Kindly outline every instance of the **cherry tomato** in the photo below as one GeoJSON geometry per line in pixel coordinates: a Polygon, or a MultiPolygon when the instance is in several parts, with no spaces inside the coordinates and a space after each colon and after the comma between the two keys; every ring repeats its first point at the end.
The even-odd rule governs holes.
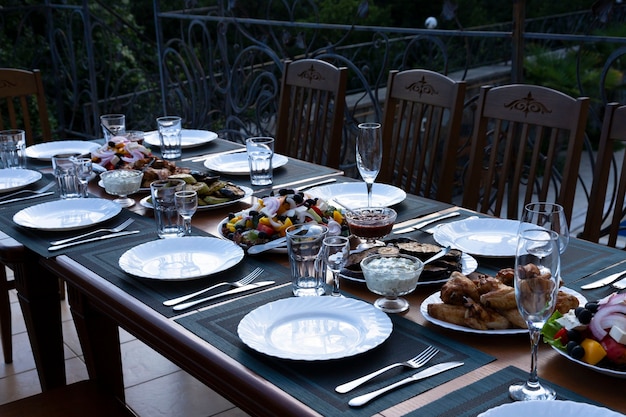
{"type": "Polygon", "coordinates": [[[262,232],[269,236],[273,235],[275,233],[274,229],[270,226],[262,223],[259,223],[256,229],[260,232],[262,232]]]}

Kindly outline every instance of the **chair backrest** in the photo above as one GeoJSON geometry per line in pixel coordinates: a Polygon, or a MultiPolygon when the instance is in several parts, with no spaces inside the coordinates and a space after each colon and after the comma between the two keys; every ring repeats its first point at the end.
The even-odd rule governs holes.
{"type": "Polygon", "coordinates": [[[622,222],[626,213],[625,201],[626,191],[626,152],[616,152],[614,147],[617,142],[623,147],[626,143],[626,105],[620,105],[616,103],[609,103],[606,107],[597,154],[589,200],[589,204],[583,231],[579,236],[586,240],[605,243],[610,246],[614,247],[618,246],[618,239],[622,222]],[[622,169],[614,174],[614,182],[610,181],[609,175],[614,163],[622,169]],[[614,184],[609,190],[608,183],[614,184]],[[620,160],[613,161],[619,155],[620,160]]]}
{"type": "Polygon", "coordinates": [[[589,103],[589,98],[574,98],[553,89],[531,85],[516,84],[497,87],[481,87],[468,166],[465,178],[462,205],[467,208],[509,219],[518,219],[521,208],[527,203],[533,201],[552,201],[561,204],[565,210],[567,221],[571,219],[585,132],[589,103]]]}
{"type": "Polygon", "coordinates": [[[51,131],[41,75],[39,70],[28,71],[24,70],[7,68],[0,68],[0,129],[21,129],[25,131],[27,146],[40,142],[46,142],[52,139],[51,131]],[[32,120],[35,114],[37,119],[32,120]]]}
{"type": "Polygon", "coordinates": [[[459,136],[462,122],[463,105],[466,85],[464,81],[457,82],[443,75],[428,70],[413,69],[402,71],[392,70],[389,74],[382,124],[383,150],[383,161],[378,181],[398,186],[407,192],[446,202],[451,202],[453,194],[459,136]]]}
{"type": "Polygon", "coordinates": [[[341,157],[341,149],[344,120],[345,98],[347,83],[347,68],[338,68],[324,61],[315,59],[303,59],[295,61],[286,61],[281,90],[275,137],[275,152],[310,162],[335,168],[339,168],[341,157]]]}

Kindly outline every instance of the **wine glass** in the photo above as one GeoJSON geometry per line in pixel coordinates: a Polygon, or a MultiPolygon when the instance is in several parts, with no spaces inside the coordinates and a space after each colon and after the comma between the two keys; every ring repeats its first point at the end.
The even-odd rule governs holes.
{"type": "Polygon", "coordinates": [[[383,297],[379,298],[374,302],[374,306],[387,313],[399,313],[407,310],[409,307],[409,302],[400,296],[408,294],[415,290],[422,271],[424,267],[424,263],[417,258],[409,255],[399,254],[379,254],[371,255],[362,260],[360,263],[368,290],[383,297]]]}
{"type": "Polygon", "coordinates": [[[89,158],[73,157],[72,160],[76,171],[76,175],[78,179],[80,186],[80,193],[83,198],[88,198],[88,183],[91,178],[92,174],[92,160],[89,158]]]}
{"type": "Polygon", "coordinates": [[[175,204],[179,215],[183,218],[184,226],[184,230],[186,235],[191,235],[191,220],[197,209],[198,203],[197,192],[192,190],[184,190],[182,191],[177,191],[175,194],[175,204]]]}
{"type": "Polygon", "coordinates": [[[562,206],[558,204],[545,202],[533,202],[525,205],[521,219],[520,230],[526,228],[533,227],[532,224],[546,229],[555,231],[559,236],[559,250],[562,255],[569,243],[570,236],[569,229],[564,210],[562,206]]]}
{"type": "Polygon", "coordinates": [[[138,170],[120,169],[103,172],[100,174],[105,190],[109,194],[117,195],[119,198],[112,200],[117,203],[122,207],[130,207],[135,204],[134,200],[128,197],[128,195],[136,193],[140,189],[143,176],[143,172],[138,170]]]}
{"type": "Polygon", "coordinates": [[[515,400],[553,400],[556,396],[555,390],[540,383],[537,374],[537,350],[542,327],[555,310],[560,277],[560,266],[559,235],[554,231],[542,228],[523,229],[518,235],[518,239],[515,262],[514,284],[516,300],[519,312],[526,322],[529,330],[531,345],[531,369],[527,381],[514,384],[509,387],[509,396],[515,400]]]}
{"type": "Polygon", "coordinates": [[[339,277],[338,275],[340,271],[345,265],[349,255],[350,249],[350,243],[348,238],[343,236],[330,236],[323,239],[324,257],[327,266],[333,274],[333,289],[331,293],[332,296],[340,296],[339,285],[339,277]]]}
{"type": "Polygon", "coordinates": [[[357,126],[360,130],[356,143],[356,159],[359,172],[366,184],[367,188],[367,206],[372,207],[372,186],[381,168],[382,156],[382,142],[381,125],[378,123],[362,123],[357,126]]]}
{"type": "Polygon", "coordinates": [[[397,216],[396,211],[390,208],[380,207],[367,207],[347,210],[345,216],[351,234],[366,240],[358,245],[356,249],[361,250],[373,247],[379,244],[376,240],[381,239],[390,233],[397,216]]]}

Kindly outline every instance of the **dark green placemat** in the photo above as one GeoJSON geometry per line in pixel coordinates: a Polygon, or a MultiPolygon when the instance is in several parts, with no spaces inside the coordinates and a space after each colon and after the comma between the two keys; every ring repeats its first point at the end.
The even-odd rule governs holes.
{"type": "MultiPolygon", "coordinates": [[[[513,383],[527,379],[529,373],[515,367],[509,366],[472,384],[448,394],[406,415],[408,417],[474,417],[496,406],[513,402],[508,396],[508,387],[513,383]]],[[[548,382],[557,392],[557,399],[589,403],[595,405],[603,406],[574,392],[548,382]]]]}
{"type": "Polygon", "coordinates": [[[260,293],[177,319],[176,321],[250,369],[323,415],[332,416],[371,415],[493,361],[493,357],[438,334],[398,315],[391,315],[393,330],[391,336],[379,346],[368,352],[352,357],[328,361],[296,361],[279,359],[260,354],[244,345],[237,335],[237,327],[242,318],[255,308],[273,301],[291,296],[291,287],[287,286],[260,293]],[[349,399],[382,387],[411,375],[417,371],[397,368],[347,394],[339,394],[334,391],[335,386],[373,371],[391,363],[406,360],[420,352],[429,345],[433,345],[441,350],[431,363],[459,360],[464,361],[465,365],[393,391],[360,408],[350,408],[347,403],[349,399]]]}

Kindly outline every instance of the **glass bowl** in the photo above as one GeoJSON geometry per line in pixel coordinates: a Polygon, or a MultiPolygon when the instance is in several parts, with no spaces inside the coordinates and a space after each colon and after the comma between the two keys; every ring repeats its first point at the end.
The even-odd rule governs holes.
{"type": "Polygon", "coordinates": [[[424,265],[422,261],[416,257],[404,254],[375,254],[365,258],[360,263],[368,290],[383,297],[376,300],[374,305],[381,310],[388,313],[397,313],[405,311],[409,308],[409,303],[399,296],[408,294],[415,290],[424,265]]]}
{"type": "Polygon", "coordinates": [[[103,172],[100,176],[106,192],[109,194],[120,196],[113,201],[123,207],[129,207],[135,204],[135,201],[127,196],[136,192],[140,189],[143,176],[143,172],[138,170],[120,169],[103,172]]]}
{"type": "Polygon", "coordinates": [[[359,245],[359,249],[363,249],[377,245],[376,240],[387,236],[391,231],[397,216],[396,211],[390,208],[382,207],[365,207],[346,211],[345,216],[349,227],[350,233],[358,237],[366,240],[366,243],[359,245]]]}

